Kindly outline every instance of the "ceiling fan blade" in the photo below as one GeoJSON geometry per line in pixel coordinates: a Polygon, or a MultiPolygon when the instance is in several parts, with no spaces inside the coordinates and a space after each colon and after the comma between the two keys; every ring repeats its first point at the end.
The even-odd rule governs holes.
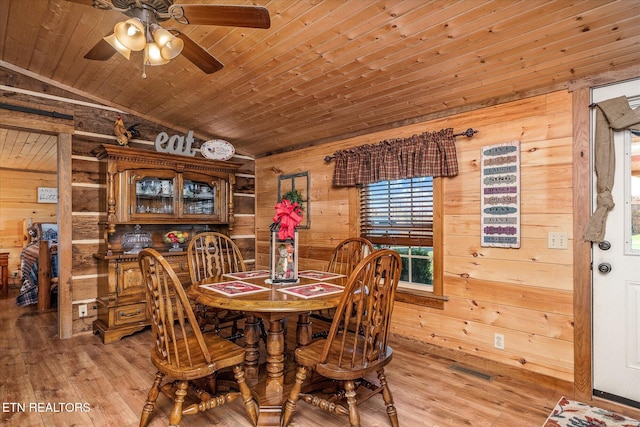
{"type": "Polygon", "coordinates": [[[83,4],[89,6],[93,6],[94,3],[93,0],[66,0],[66,1],[79,4],[83,4]]]}
{"type": "Polygon", "coordinates": [[[84,59],[105,61],[111,58],[116,51],[110,44],[103,39],[99,39],[101,40],[84,56],[84,59]]]}
{"type": "Polygon", "coordinates": [[[268,10],[264,7],[260,6],[218,5],[208,5],[204,4],[193,5],[183,4],[181,5],[172,5],[169,9],[169,14],[177,21],[184,24],[229,26],[270,29],[270,18],[268,10]]]}
{"type": "Polygon", "coordinates": [[[107,10],[113,9],[113,5],[108,2],[105,0],[66,0],[66,1],[93,7],[98,9],[107,10]]]}
{"type": "Polygon", "coordinates": [[[186,35],[178,32],[176,36],[184,42],[184,46],[181,54],[203,71],[208,74],[213,73],[222,69],[224,65],[186,35]]]}

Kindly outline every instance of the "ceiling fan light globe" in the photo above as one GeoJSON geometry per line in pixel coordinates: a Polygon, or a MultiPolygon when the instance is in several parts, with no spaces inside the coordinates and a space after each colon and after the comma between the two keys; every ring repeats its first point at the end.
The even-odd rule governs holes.
{"type": "Polygon", "coordinates": [[[152,25],[151,30],[154,40],[159,46],[163,46],[175,37],[168,31],[158,25],[152,25]]]}
{"type": "Polygon", "coordinates": [[[144,49],[146,44],[146,40],[144,26],[140,20],[136,18],[131,18],[126,21],[117,23],[114,28],[114,32],[115,36],[122,45],[133,51],[140,51],[144,49]]]}
{"type": "Polygon", "coordinates": [[[176,38],[175,40],[171,41],[163,46],[160,50],[162,57],[168,60],[173,59],[176,57],[182,52],[184,44],[182,40],[176,38]]]}
{"type": "Polygon", "coordinates": [[[166,59],[169,60],[174,58],[180,54],[184,46],[184,42],[180,39],[171,34],[170,32],[162,28],[163,27],[156,26],[153,31],[153,37],[158,47],[159,47],[161,56],[166,59]]]}
{"type": "Polygon", "coordinates": [[[144,50],[144,61],[146,65],[155,66],[162,65],[168,63],[169,59],[164,58],[161,54],[160,49],[156,43],[147,43],[147,44],[144,50]]]}
{"type": "Polygon", "coordinates": [[[103,38],[106,42],[110,44],[114,49],[128,60],[130,59],[130,56],[131,50],[129,49],[125,46],[120,43],[115,35],[116,34],[111,34],[111,35],[103,38]]]}

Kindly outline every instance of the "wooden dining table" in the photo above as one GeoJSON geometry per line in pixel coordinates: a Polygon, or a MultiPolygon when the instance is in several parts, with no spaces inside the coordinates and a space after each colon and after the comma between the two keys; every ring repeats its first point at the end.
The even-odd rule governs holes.
{"type": "Polygon", "coordinates": [[[312,340],[312,324],[309,312],[335,308],[341,299],[344,276],[313,271],[301,272],[297,283],[264,283],[268,276],[268,271],[239,273],[193,284],[186,291],[189,298],[198,303],[212,307],[244,312],[247,316],[244,327],[246,352],[245,363],[245,374],[259,404],[258,426],[279,426],[282,406],[288,396],[288,392],[293,384],[293,375],[295,369],[286,369],[285,352],[285,319],[297,315],[296,336],[296,346],[304,346],[312,340]],[[259,318],[268,324],[266,343],[266,362],[262,368],[259,363],[260,358],[259,347],[261,336],[259,318]],[[294,294],[295,288],[308,285],[305,289],[311,289],[313,296],[305,297],[294,294]],[[242,293],[242,288],[254,290],[242,293]],[[287,371],[291,373],[290,378],[286,378],[287,371]],[[255,287],[265,288],[256,290],[255,287]]]}

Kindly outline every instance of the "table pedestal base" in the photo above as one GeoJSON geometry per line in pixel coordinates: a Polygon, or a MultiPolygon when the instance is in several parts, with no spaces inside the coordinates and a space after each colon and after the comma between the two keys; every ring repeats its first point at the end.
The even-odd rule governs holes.
{"type": "Polygon", "coordinates": [[[268,373],[262,374],[258,383],[252,389],[259,405],[257,426],[280,426],[280,422],[283,409],[283,405],[289,395],[295,379],[295,367],[293,363],[289,363],[285,374],[284,383],[268,377],[268,373]]]}
{"type": "MultiPolygon", "coordinates": [[[[248,384],[251,386],[259,405],[258,426],[280,426],[280,420],[283,405],[288,397],[295,380],[295,365],[292,354],[291,359],[287,364],[285,334],[286,324],[285,319],[292,314],[272,313],[248,314],[244,325],[246,350],[245,363],[245,372],[248,384]],[[268,325],[266,344],[266,362],[259,371],[259,345],[260,335],[259,322],[256,316],[260,316],[268,325]]],[[[296,344],[299,346],[309,344],[311,337],[311,323],[309,319],[309,312],[298,313],[298,320],[296,328],[296,344]]]]}

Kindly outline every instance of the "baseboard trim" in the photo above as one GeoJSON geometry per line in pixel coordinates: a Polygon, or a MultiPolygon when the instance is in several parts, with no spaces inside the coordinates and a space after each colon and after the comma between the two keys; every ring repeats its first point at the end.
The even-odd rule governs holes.
{"type": "Polygon", "coordinates": [[[428,343],[396,334],[390,334],[390,341],[395,341],[404,346],[417,349],[415,351],[425,352],[457,362],[477,369],[488,374],[496,376],[507,376],[511,378],[541,385],[552,389],[563,394],[568,397],[572,397],[574,393],[574,383],[534,372],[527,371],[456,350],[441,347],[428,343]]]}

